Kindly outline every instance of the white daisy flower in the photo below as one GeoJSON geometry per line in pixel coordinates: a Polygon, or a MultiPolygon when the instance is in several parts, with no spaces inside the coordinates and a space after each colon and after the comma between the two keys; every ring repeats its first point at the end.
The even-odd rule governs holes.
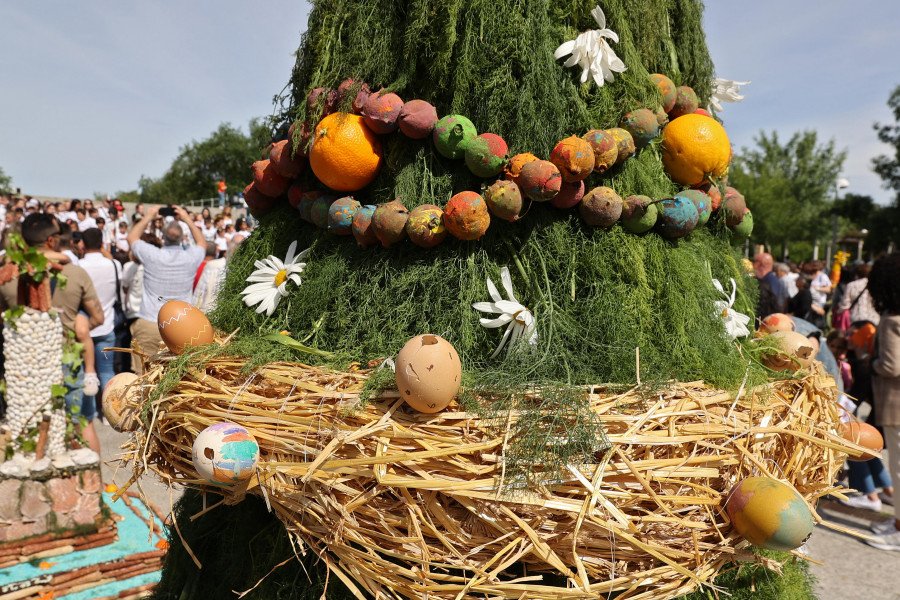
{"type": "Polygon", "coordinates": [[[722,112],[723,108],[721,102],[727,102],[731,103],[743,101],[744,95],[740,95],[740,86],[750,84],[751,81],[740,82],[736,81],[719,78],[714,78],[712,82],[712,94],[710,98],[710,107],[716,112],[722,112]]]}
{"type": "Polygon", "coordinates": [[[605,81],[610,83],[614,81],[614,72],[619,73],[626,71],[626,67],[608,43],[604,37],[618,43],[618,35],[610,29],[606,28],[605,16],[601,7],[597,6],[590,12],[601,29],[584,31],[575,38],[562,44],[555,50],[554,57],[558,59],[571,54],[570,58],[564,63],[565,68],[577,65],[582,68],[581,82],[585,83],[589,74],[598,86],[602,87],[605,81]]]}
{"type": "Polygon", "coordinates": [[[530,345],[537,345],[537,335],[535,318],[529,310],[515,299],[512,287],[511,276],[507,267],[502,267],[501,272],[501,278],[502,284],[508,296],[508,300],[504,300],[489,277],[486,281],[488,290],[493,302],[479,302],[472,305],[477,311],[492,313],[500,313],[499,317],[493,319],[481,318],[479,323],[486,328],[496,328],[509,324],[503,336],[499,345],[490,358],[495,358],[509,341],[509,348],[514,348],[521,340],[526,339],[530,345]]]}
{"type": "Polygon", "coordinates": [[[281,298],[287,294],[287,280],[294,282],[297,286],[301,285],[300,273],[304,270],[306,263],[297,262],[308,254],[309,249],[304,250],[295,256],[297,242],[293,241],[289,247],[287,255],[283,263],[278,257],[271,255],[264,259],[255,261],[256,270],[245,280],[251,284],[240,293],[244,296],[244,302],[249,306],[259,305],[256,309],[257,313],[266,312],[267,316],[271,315],[279,304],[281,298]]]}
{"type": "Polygon", "coordinates": [[[732,309],[736,296],[736,281],[731,277],[732,291],[730,295],[725,291],[721,283],[716,279],[711,280],[714,285],[729,301],[722,300],[714,302],[716,313],[723,321],[727,333],[733,339],[749,335],[750,331],[747,327],[750,317],[732,309]]]}

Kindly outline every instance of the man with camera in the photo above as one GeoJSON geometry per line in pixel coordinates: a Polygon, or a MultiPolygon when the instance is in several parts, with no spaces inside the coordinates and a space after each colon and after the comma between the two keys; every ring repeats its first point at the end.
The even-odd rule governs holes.
{"type": "MultiPolygon", "coordinates": [[[[191,303],[194,276],[205,255],[205,240],[201,232],[191,220],[182,207],[161,207],[154,205],[148,207],[142,217],[131,229],[128,239],[133,255],[144,267],[142,300],[138,317],[131,325],[132,337],[142,352],[152,355],[157,351],[162,341],[158,331],[157,318],[160,309],[168,300],[180,300],[191,303]],[[163,246],[158,248],[141,240],[141,236],[150,224],[158,216],[175,216],[175,219],[166,223],[163,228],[163,246]],[[196,245],[182,246],[183,231],[179,222],[186,223],[196,245]]],[[[132,367],[137,374],[142,372],[141,361],[133,354],[132,367]]]]}

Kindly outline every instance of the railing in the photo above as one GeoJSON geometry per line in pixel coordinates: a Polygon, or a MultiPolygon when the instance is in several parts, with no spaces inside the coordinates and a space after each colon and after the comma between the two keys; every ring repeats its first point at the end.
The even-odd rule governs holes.
{"type": "MultiPolygon", "coordinates": [[[[220,201],[218,196],[211,198],[205,198],[192,200],[188,201],[183,204],[185,206],[205,208],[203,207],[212,208],[219,207],[219,203],[220,201]]],[[[229,205],[233,207],[242,205],[237,195],[228,195],[226,198],[229,205]]]]}

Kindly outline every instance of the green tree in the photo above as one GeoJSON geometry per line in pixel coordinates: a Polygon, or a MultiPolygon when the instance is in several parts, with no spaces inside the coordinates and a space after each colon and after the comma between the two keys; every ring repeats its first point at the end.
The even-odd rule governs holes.
{"type": "Polygon", "coordinates": [[[239,193],[253,179],[248,165],[262,157],[262,152],[271,138],[270,130],[260,119],[252,119],[249,124],[249,135],[228,123],[223,123],[206,139],[199,141],[195,140],[182,147],[168,171],[157,180],[143,175],[138,182],[141,201],[152,203],[177,203],[200,198],[210,198],[216,196],[216,181],[224,176],[230,193],[239,193]]]}
{"type": "Polygon", "coordinates": [[[743,194],[754,215],[755,226],[752,239],[768,246],[779,246],[784,252],[792,241],[814,241],[826,238],[830,231],[832,216],[831,209],[834,202],[834,186],[846,155],[846,150],[837,151],[833,139],[826,144],[819,144],[815,131],[797,132],[785,144],[780,141],[776,131],[768,134],[762,130],[754,140],[757,146],[751,149],[743,148],[740,154],[735,156],[729,177],[729,182],[743,194]]]}
{"type": "Polygon", "coordinates": [[[900,230],[900,86],[897,86],[888,99],[888,105],[894,115],[895,123],[887,125],[875,123],[874,127],[881,142],[894,146],[893,156],[881,155],[873,159],[873,169],[882,179],[886,188],[891,189],[898,193],[890,204],[878,207],[870,223],[867,244],[871,252],[876,253],[888,249],[892,243],[896,244],[896,232],[900,230]]]}
{"type": "Polygon", "coordinates": [[[12,186],[12,178],[3,171],[2,167],[0,167],[0,194],[8,194],[13,191],[12,186]]]}

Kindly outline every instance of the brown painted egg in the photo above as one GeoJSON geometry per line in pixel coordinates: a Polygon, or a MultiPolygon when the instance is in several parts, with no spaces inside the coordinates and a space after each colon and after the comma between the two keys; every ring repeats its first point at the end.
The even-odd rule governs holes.
{"type": "Polygon", "coordinates": [[[852,442],[869,449],[873,451],[859,456],[848,455],[848,460],[856,462],[864,462],[877,457],[881,457],[881,452],[884,446],[884,441],[880,432],[870,424],[862,422],[850,421],[842,424],[842,429],[841,433],[842,437],[852,442]]]}
{"type": "Polygon", "coordinates": [[[398,354],[395,367],[395,380],[401,396],[412,408],[424,413],[434,413],[444,409],[456,396],[461,382],[461,363],[455,348],[448,342],[439,336],[432,334],[424,334],[413,338],[407,342],[398,354]]]}
{"type": "MultiPolygon", "coordinates": [[[[129,398],[136,398],[139,394],[139,385],[132,385],[139,377],[133,373],[123,372],[112,377],[103,390],[102,397],[102,407],[103,413],[109,424],[113,429],[119,432],[126,432],[135,430],[138,424],[135,415],[128,402],[129,398]]],[[[137,410],[137,403],[133,402],[133,407],[137,410]]]]}
{"type": "Polygon", "coordinates": [[[197,308],[189,303],[177,300],[172,300],[165,303],[160,310],[158,316],[158,326],[161,338],[168,348],[175,354],[180,354],[189,348],[195,347],[212,343],[214,334],[212,326],[206,316],[197,308]]]}
{"type": "Polygon", "coordinates": [[[815,350],[809,338],[795,331],[778,331],[768,336],[779,345],[780,351],[772,351],[762,354],[761,361],[766,367],[778,371],[788,370],[793,372],[803,368],[808,368],[815,357],[815,350]]]}

